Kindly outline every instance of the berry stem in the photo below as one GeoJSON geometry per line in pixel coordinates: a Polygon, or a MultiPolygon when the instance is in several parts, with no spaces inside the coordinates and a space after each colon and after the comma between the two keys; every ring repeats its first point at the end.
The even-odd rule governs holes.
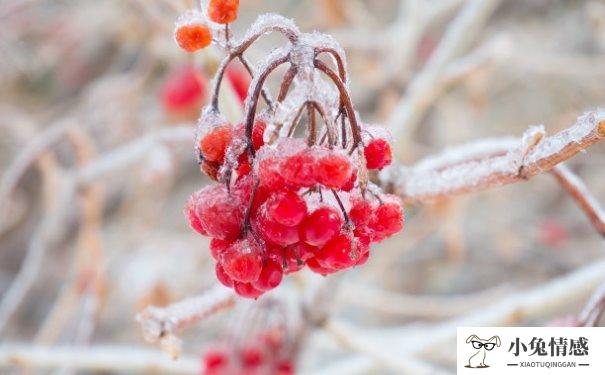
{"type": "Polygon", "coordinates": [[[287,72],[285,74],[282,81],[277,99],[278,102],[280,103],[284,100],[287,95],[289,89],[298,71],[297,67],[295,65],[291,65],[287,72]]]}
{"type": "Polygon", "coordinates": [[[246,210],[244,217],[242,229],[242,236],[245,236],[250,228],[250,216],[252,209],[255,197],[259,184],[260,180],[259,179],[255,177],[254,187],[253,187],[250,198],[250,201],[246,210]]]}
{"type": "Polygon", "coordinates": [[[328,53],[332,55],[335,59],[341,80],[345,83],[347,82],[346,69],[344,65],[344,60],[338,51],[328,47],[315,48],[315,57],[322,53],[328,53]]]}
{"type": "Polygon", "coordinates": [[[315,112],[313,106],[309,103],[307,103],[306,107],[307,109],[309,125],[309,130],[308,145],[311,146],[315,144],[317,140],[317,134],[316,119],[315,112]]]}
{"type": "Polygon", "coordinates": [[[314,62],[315,67],[327,75],[337,87],[339,91],[342,104],[344,107],[351,126],[353,141],[351,152],[352,153],[361,142],[361,136],[360,129],[350,96],[345,85],[338,75],[324,63],[321,61],[316,59],[314,62]]]}
{"type": "Polygon", "coordinates": [[[351,223],[350,219],[340,198],[336,191],[333,189],[331,189],[332,192],[343,214],[343,216],[347,225],[350,225],[351,223]]]}

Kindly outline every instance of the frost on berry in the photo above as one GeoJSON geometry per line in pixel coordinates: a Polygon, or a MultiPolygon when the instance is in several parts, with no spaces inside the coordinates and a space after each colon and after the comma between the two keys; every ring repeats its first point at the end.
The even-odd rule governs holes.
{"type": "Polygon", "coordinates": [[[210,45],[212,41],[212,33],[211,29],[207,24],[203,16],[199,11],[189,10],[179,17],[176,23],[174,35],[177,43],[181,48],[188,52],[194,52],[210,45]]]}
{"type": "MultiPolygon", "coordinates": [[[[215,78],[210,104],[202,110],[197,126],[195,148],[201,170],[216,182],[191,196],[185,211],[191,226],[201,234],[211,237],[210,252],[216,262],[216,279],[242,297],[256,299],[281,284],[286,276],[305,267],[324,276],[363,264],[371,258],[371,245],[392,236],[403,228],[404,220],[402,205],[396,197],[385,194],[369,180],[368,170],[380,170],[392,162],[391,137],[386,129],[361,123],[351,101],[344,52],[333,38],[319,33],[302,34],[291,21],[276,15],[264,15],[256,21],[241,40],[222,38],[230,34],[229,26],[216,29],[218,46],[226,48],[228,53],[215,78]],[[276,48],[254,67],[250,67],[252,78],[243,66],[230,63],[262,35],[271,32],[280,32],[289,40],[284,47],[276,48]],[[222,115],[218,105],[218,92],[223,78],[229,80],[244,103],[244,115],[241,122],[232,124],[222,115]],[[264,79],[283,64],[291,65],[290,80],[284,80],[276,101],[264,79]],[[315,57],[325,53],[333,58],[330,66],[315,57]],[[260,110],[260,101],[266,101],[266,109],[260,110]]],[[[207,14],[213,22],[227,24],[237,17],[238,1],[210,1],[207,14]]],[[[238,353],[237,365],[251,371],[263,368],[266,354],[251,351],[238,353]]],[[[177,25],[198,25],[204,22],[197,13],[192,12],[177,25]]]]}
{"type": "Polygon", "coordinates": [[[221,24],[225,24],[230,23],[236,20],[238,15],[239,0],[210,0],[208,7],[208,17],[214,22],[221,24]]]}

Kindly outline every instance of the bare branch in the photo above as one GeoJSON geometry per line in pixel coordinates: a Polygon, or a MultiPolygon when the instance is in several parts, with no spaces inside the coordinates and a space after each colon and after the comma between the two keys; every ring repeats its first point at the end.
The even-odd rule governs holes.
{"type": "Polygon", "coordinates": [[[420,161],[417,166],[393,168],[383,171],[380,175],[381,184],[399,195],[405,200],[411,202],[417,201],[422,202],[434,200],[452,195],[473,192],[522,181],[545,171],[549,171],[558,164],[605,138],[605,110],[596,110],[585,114],[577,119],[576,123],[569,128],[549,137],[538,136],[541,130],[535,127],[526,132],[525,136],[516,142],[516,146],[506,149],[501,147],[510,143],[510,139],[485,143],[474,143],[482,147],[474,147],[469,151],[463,147],[447,152],[442,156],[431,157],[428,161],[420,161]]]}
{"type": "Polygon", "coordinates": [[[596,200],[590,193],[583,182],[564,164],[559,164],[552,169],[551,171],[553,175],[561,185],[571,196],[585,213],[598,233],[605,237],[605,213],[602,208],[596,200]]]}

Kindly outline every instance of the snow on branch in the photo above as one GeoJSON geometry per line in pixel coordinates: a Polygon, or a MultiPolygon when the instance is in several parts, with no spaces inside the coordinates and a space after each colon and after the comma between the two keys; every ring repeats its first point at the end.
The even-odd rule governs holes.
{"type": "Polygon", "coordinates": [[[558,164],[572,157],[583,150],[605,138],[605,110],[598,109],[584,114],[570,127],[552,136],[546,137],[542,127],[531,127],[522,138],[515,141],[508,138],[500,141],[493,140],[461,146],[424,160],[411,167],[401,166],[384,170],[380,175],[381,184],[409,202],[422,202],[434,200],[452,195],[467,193],[518,182],[550,170],[558,164]]]}
{"type": "Polygon", "coordinates": [[[138,314],[135,319],[141,326],[145,339],[152,343],[159,342],[163,350],[167,352],[174,358],[178,357],[180,353],[180,340],[176,335],[177,332],[202,320],[220,311],[231,307],[236,302],[232,291],[221,286],[217,286],[197,296],[187,299],[162,308],[153,306],[148,307],[138,314]]]}

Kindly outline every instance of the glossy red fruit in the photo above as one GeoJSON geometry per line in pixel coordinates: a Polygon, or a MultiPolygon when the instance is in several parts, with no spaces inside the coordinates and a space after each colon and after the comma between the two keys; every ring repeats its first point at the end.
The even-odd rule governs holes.
{"type": "Polygon", "coordinates": [[[290,246],[285,250],[289,253],[294,257],[303,261],[303,262],[315,256],[316,253],[319,249],[304,242],[299,242],[295,244],[290,246]]]}
{"type": "Polygon", "coordinates": [[[227,68],[225,72],[226,77],[229,82],[238,96],[241,102],[245,102],[251,81],[251,77],[247,70],[240,64],[235,63],[231,63],[227,68]]]}
{"type": "Polygon", "coordinates": [[[160,101],[168,113],[185,113],[198,108],[206,96],[206,91],[208,86],[208,82],[205,76],[192,65],[187,65],[178,68],[170,72],[159,91],[160,101]]]}
{"type": "Polygon", "coordinates": [[[352,248],[353,243],[350,237],[344,234],[340,234],[332,239],[322,247],[316,256],[316,259],[322,267],[337,270],[347,268],[355,264],[358,259],[353,257],[352,248]]]}
{"type": "Polygon", "coordinates": [[[307,216],[307,206],[305,201],[297,194],[291,191],[283,191],[274,194],[266,201],[265,205],[268,218],[276,222],[286,226],[296,226],[307,216]]]}
{"type": "Polygon", "coordinates": [[[366,160],[366,165],[368,169],[381,169],[391,164],[392,160],[392,153],[390,145],[385,139],[379,138],[375,138],[366,145],[364,149],[364,153],[366,160]]]}
{"type": "Polygon", "coordinates": [[[299,241],[299,235],[298,228],[294,227],[289,227],[281,224],[268,218],[265,210],[261,210],[257,215],[256,226],[258,233],[262,236],[264,240],[281,246],[287,246],[295,243],[299,241]]]}
{"type": "Polygon", "coordinates": [[[267,291],[273,289],[278,286],[281,282],[283,277],[283,270],[281,265],[277,262],[272,260],[268,260],[264,265],[260,274],[257,280],[251,283],[258,290],[267,291]]]}
{"type": "Polygon", "coordinates": [[[363,198],[364,197],[359,196],[352,199],[351,202],[351,208],[349,212],[349,216],[352,221],[356,227],[366,225],[368,224],[372,216],[372,205],[363,198]]]}
{"type": "Polygon", "coordinates": [[[317,163],[317,181],[323,185],[330,188],[339,189],[349,181],[352,173],[352,167],[349,159],[345,156],[340,154],[330,153],[320,158],[317,163]]]}
{"type": "Polygon", "coordinates": [[[184,50],[188,52],[194,52],[204,48],[211,44],[212,40],[212,31],[205,23],[198,18],[195,19],[191,18],[185,20],[177,25],[175,32],[175,39],[178,45],[184,50]]]}
{"type": "Polygon", "coordinates": [[[316,159],[312,152],[308,151],[302,151],[286,158],[284,160],[281,165],[281,174],[285,180],[298,187],[311,187],[317,183],[316,168],[316,159]]]}
{"type": "Polygon", "coordinates": [[[215,266],[215,273],[217,278],[220,283],[227,287],[233,287],[234,283],[233,279],[228,275],[226,273],[221,263],[217,263],[215,266]]]}
{"type": "Polygon", "coordinates": [[[228,146],[231,141],[233,132],[233,128],[229,123],[224,125],[221,125],[214,128],[204,135],[200,140],[199,148],[204,160],[221,163],[224,161],[225,153],[228,146]]]}
{"type": "Polygon", "coordinates": [[[212,372],[215,371],[221,370],[228,366],[229,362],[229,354],[225,350],[217,349],[212,349],[207,351],[206,351],[203,357],[204,368],[208,371],[212,372]]]}
{"type": "Polygon", "coordinates": [[[286,182],[284,178],[280,172],[280,165],[278,157],[268,157],[259,161],[258,170],[258,174],[261,186],[271,191],[275,191],[282,190],[286,187],[286,182]]]}
{"type": "Polygon", "coordinates": [[[403,211],[400,202],[394,198],[393,200],[382,204],[377,207],[368,225],[368,226],[375,234],[375,240],[378,241],[399,232],[403,228],[404,220],[403,211]]]}
{"type": "Polygon", "coordinates": [[[187,217],[190,226],[199,233],[205,236],[209,235],[203,227],[196,211],[196,204],[199,199],[199,193],[194,193],[189,199],[186,204],[185,213],[187,217]]]}
{"type": "Polygon", "coordinates": [[[263,267],[262,262],[262,253],[260,248],[255,244],[247,239],[242,239],[234,242],[222,252],[220,260],[226,274],[236,281],[246,283],[256,281],[261,273],[263,267]]]}
{"type": "Polygon", "coordinates": [[[234,287],[233,285],[234,290],[238,295],[242,297],[256,299],[262,295],[264,291],[257,290],[257,289],[253,287],[251,283],[248,283],[234,282],[234,287]]]}
{"type": "Polygon", "coordinates": [[[234,242],[230,240],[222,240],[217,238],[213,238],[210,242],[209,248],[212,256],[215,260],[219,260],[220,258],[221,253],[222,253],[234,242]]]}
{"type": "Polygon", "coordinates": [[[300,232],[302,240],[313,246],[322,246],[340,232],[343,221],[338,211],[331,207],[326,206],[324,207],[320,207],[304,219],[300,226],[300,232]]]}
{"type": "Polygon", "coordinates": [[[243,223],[243,215],[241,203],[229,194],[225,186],[220,184],[205,187],[199,193],[199,198],[196,205],[196,210],[202,226],[210,236],[225,240],[238,238],[241,232],[243,223]]]}
{"type": "Polygon", "coordinates": [[[237,19],[238,14],[239,0],[210,0],[207,11],[209,18],[214,22],[221,24],[231,23],[237,19]]]}
{"type": "Polygon", "coordinates": [[[311,258],[306,261],[306,264],[312,272],[325,276],[335,272],[337,271],[330,269],[326,268],[319,264],[318,260],[315,258],[311,258]]]}

